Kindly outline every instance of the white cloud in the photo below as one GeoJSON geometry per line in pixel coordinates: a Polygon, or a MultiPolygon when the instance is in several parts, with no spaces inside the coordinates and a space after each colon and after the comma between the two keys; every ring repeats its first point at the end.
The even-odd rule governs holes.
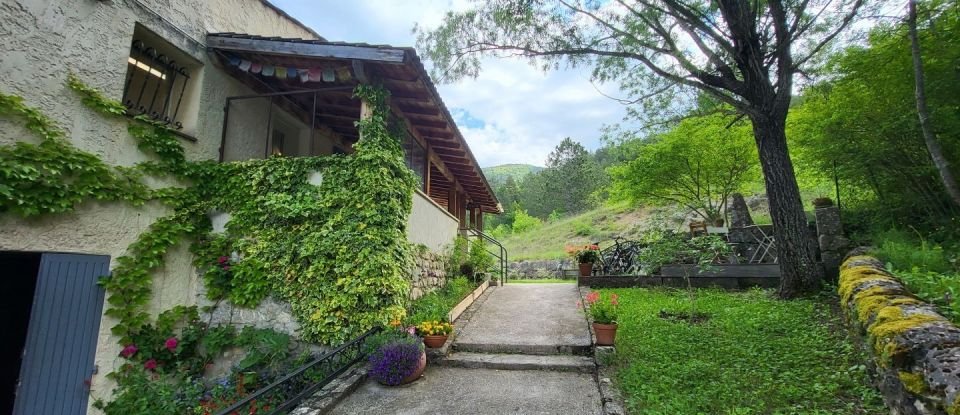
{"type": "MultiPolygon", "coordinates": [[[[487,59],[478,78],[437,87],[446,105],[455,113],[460,110],[484,123],[474,128],[461,124],[460,129],[482,167],[512,162],[543,165],[548,153],[565,137],[570,136],[592,149],[599,145],[600,128],[604,125],[619,122],[624,114],[624,107],[597,92],[590,83],[588,70],[564,70],[545,73],[518,59],[487,59]]],[[[416,42],[411,30],[416,23],[428,28],[438,26],[447,10],[462,10],[471,4],[465,0],[370,0],[350,2],[291,0],[274,0],[275,4],[332,41],[348,41],[411,47],[416,42]]]]}

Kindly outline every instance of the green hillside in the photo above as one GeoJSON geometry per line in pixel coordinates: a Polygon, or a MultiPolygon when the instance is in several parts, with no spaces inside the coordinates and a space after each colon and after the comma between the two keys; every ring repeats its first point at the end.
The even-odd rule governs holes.
{"type": "Polygon", "coordinates": [[[500,239],[507,249],[510,260],[547,259],[557,259],[565,256],[565,245],[581,245],[601,241],[605,244],[617,235],[630,239],[648,227],[652,212],[651,208],[637,208],[622,204],[602,206],[580,214],[545,223],[541,227],[521,233],[508,235],[500,239]]]}
{"type": "Polygon", "coordinates": [[[482,169],[487,179],[491,186],[496,186],[506,181],[507,177],[512,177],[516,180],[520,179],[528,174],[537,172],[544,169],[542,167],[526,164],[506,164],[496,166],[486,167],[482,169]]]}

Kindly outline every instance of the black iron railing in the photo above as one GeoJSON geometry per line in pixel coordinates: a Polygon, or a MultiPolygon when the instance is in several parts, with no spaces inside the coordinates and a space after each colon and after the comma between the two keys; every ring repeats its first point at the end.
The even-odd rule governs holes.
{"type": "Polygon", "coordinates": [[[497,240],[479,230],[470,228],[471,229],[467,229],[468,235],[476,237],[497,247],[495,250],[487,249],[489,253],[498,259],[498,271],[500,284],[503,284],[507,282],[508,270],[508,256],[506,248],[497,240]]]}
{"type": "Polygon", "coordinates": [[[368,341],[370,337],[380,331],[380,327],[375,327],[357,338],[352,340],[300,367],[267,386],[252,393],[230,406],[217,412],[216,415],[240,414],[255,413],[269,415],[285,413],[295,408],[304,400],[345,372],[352,366],[366,358],[369,352],[368,341]]]}

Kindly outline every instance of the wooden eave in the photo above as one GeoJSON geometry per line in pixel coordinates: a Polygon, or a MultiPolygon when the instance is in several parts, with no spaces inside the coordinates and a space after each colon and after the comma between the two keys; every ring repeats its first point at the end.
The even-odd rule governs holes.
{"type": "MultiPolygon", "coordinates": [[[[431,168],[432,186],[429,195],[441,204],[445,204],[446,192],[452,189],[463,189],[470,203],[489,213],[502,213],[500,204],[454,120],[441,98],[414,49],[381,45],[267,37],[230,33],[214,33],[207,36],[208,50],[224,68],[258,91],[267,92],[306,90],[328,86],[351,86],[362,82],[379,83],[390,91],[392,109],[408,122],[414,133],[424,141],[428,148],[445,165],[434,173],[431,168]],[[334,83],[307,82],[302,84],[298,79],[280,79],[263,77],[232,68],[226,62],[228,56],[290,68],[330,67],[350,74],[349,79],[338,78],[334,83]],[[456,182],[446,181],[443,169],[453,175],[456,182]]],[[[317,120],[345,138],[355,141],[360,137],[354,124],[360,118],[360,103],[349,90],[343,89],[318,95],[316,110],[317,120]]],[[[284,98],[292,102],[285,105],[297,106],[308,113],[313,104],[301,98],[284,98]]]]}

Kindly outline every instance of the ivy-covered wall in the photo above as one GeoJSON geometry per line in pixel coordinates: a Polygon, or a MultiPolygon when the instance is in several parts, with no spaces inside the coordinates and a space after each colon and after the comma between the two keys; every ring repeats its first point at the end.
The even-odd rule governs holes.
{"type": "MultiPolygon", "coordinates": [[[[138,143],[127,131],[127,121],[121,117],[105,117],[81,103],[66,84],[68,69],[111,99],[120,100],[123,89],[131,40],[136,23],[142,25],[200,63],[203,68],[191,75],[200,88],[193,110],[198,121],[189,133],[198,138],[197,142],[178,140],[188,160],[213,159],[217,157],[225,96],[255,93],[210,63],[204,47],[195,41],[204,39],[207,32],[238,32],[309,39],[316,35],[258,1],[240,0],[138,0],[43,2],[16,0],[0,4],[0,26],[3,37],[0,47],[0,68],[5,74],[0,80],[0,92],[18,97],[56,123],[66,141],[73,147],[96,157],[109,166],[130,166],[157,158],[138,149],[138,143]]],[[[109,255],[115,262],[158,219],[170,214],[171,208],[157,200],[142,205],[106,200],[88,200],[73,206],[71,210],[24,219],[16,215],[0,214],[0,250],[58,251],[109,255]]],[[[154,316],[176,304],[191,303],[198,289],[187,245],[179,245],[165,255],[163,265],[151,271],[151,297],[143,309],[154,316]]],[[[118,357],[120,346],[110,330],[118,320],[106,315],[101,325],[96,362],[100,372],[92,378],[91,391],[94,397],[102,397],[112,389],[112,383],[105,376],[123,360],[118,357]]],[[[0,145],[12,145],[17,142],[40,143],[40,137],[27,129],[20,119],[0,115],[0,145]]],[[[170,186],[169,180],[144,179],[154,187],[170,186]]]]}
{"type": "MultiPolygon", "coordinates": [[[[0,114],[19,121],[40,139],[37,145],[23,141],[0,147],[0,213],[21,218],[26,227],[31,219],[73,212],[76,207],[97,200],[138,206],[159,201],[171,211],[152,223],[114,262],[111,276],[102,282],[108,294],[105,324],[126,348],[153,322],[147,306],[155,296],[153,275],[171,259],[187,257],[178,247],[189,245],[209,299],[254,308],[270,296],[289,304],[299,324],[299,338],[322,344],[338,344],[368,329],[402,317],[410,288],[413,248],[407,240],[406,227],[416,180],[404,163],[399,137],[387,130],[386,92],[381,88],[360,85],[354,93],[368,106],[368,116],[359,122],[360,139],[352,155],[304,158],[277,158],[228,163],[187,161],[177,139],[167,128],[144,119],[128,120],[128,132],[154,160],[118,168],[72,146],[56,123],[18,97],[0,93],[0,114]],[[214,234],[208,214],[219,211],[230,214],[223,233],[214,234]],[[176,181],[178,186],[148,187],[147,176],[176,181]]],[[[71,75],[68,83],[86,106],[104,117],[123,117],[123,107],[71,75]]],[[[187,295],[172,302],[175,306],[191,300],[187,295]]]]}

